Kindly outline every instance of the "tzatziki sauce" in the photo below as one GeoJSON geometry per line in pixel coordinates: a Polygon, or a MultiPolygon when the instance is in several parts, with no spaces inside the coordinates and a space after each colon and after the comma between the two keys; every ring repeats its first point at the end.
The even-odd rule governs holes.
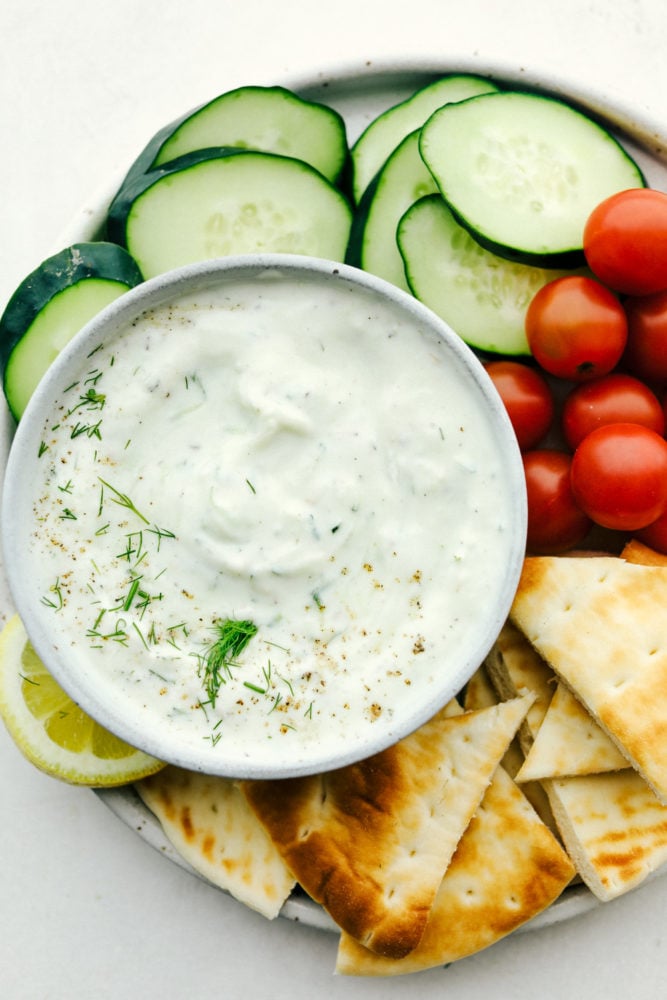
{"type": "Polygon", "coordinates": [[[475,649],[485,608],[496,603],[500,578],[513,550],[511,492],[507,489],[497,428],[475,379],[429,328],[360,286],[271,272],[193,291],[143,312],[68,370],[46,420],[30,472],[31,515],[25,553],[34,594],[59,654],[93,704],[109,704],[122,722],[120,736],[140,734],[144,750],[212,773],[251,776],[257,756],[294,770],[316,770],[345,747],[405,735],[404,718],[414,716],[464,649],[475,649]]]}

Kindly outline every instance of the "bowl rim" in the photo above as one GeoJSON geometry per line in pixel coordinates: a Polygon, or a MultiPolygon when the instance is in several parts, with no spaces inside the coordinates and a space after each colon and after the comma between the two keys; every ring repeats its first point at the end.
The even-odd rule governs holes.
{"type": "Polygon", "coordinates": [[[235,778],[265,778],[292,777],[332,770],[379,752],[422,725],[463,686],[485,657],[506,619],[517,586],[525,553],[527,506],[520,453],[507,413],[480,359],[444,321],[415,298],[381,278],[347,264],[300,255],[271,253],[227,256],[186,265],[147,280],[123,294],[90,320],[62,350],[36,389],[17,428],[7,460],[1,510],[1,540],[5,570],[11,596],[37,654],[61,686],[93,718],[132,745],[166,762],[192,770],[235,778]],[[214,758],[203,749],[200,756],[169,744],[170,739],[148,737],[92,692],[68,666],[50,638],[48,623],[23,568],[22,550],[26,507],[22,500],[29,490],[28,455],[32,455],[46,415],[62,385],[62,374],[104,336],[107,342],[145,310],[156,308],[201,287],[265,273],[285,275],[291,278],[307,275],[325,281],[331,278],[379,296],[430,333],[439,336],[467,376],[475,382],[485,402],[494,431],[506,452],[504,485],[512,499],[507,561],[500,572],[493,603],[486,609],[474,642],[453,671],[447,671],[447,681],[425,690],[428,699],[392,727],[376,728],[333,751],[328,755],[319,754],[286,763],[257,747],[258,757],[228,764],[218,744],[214,758]]]}

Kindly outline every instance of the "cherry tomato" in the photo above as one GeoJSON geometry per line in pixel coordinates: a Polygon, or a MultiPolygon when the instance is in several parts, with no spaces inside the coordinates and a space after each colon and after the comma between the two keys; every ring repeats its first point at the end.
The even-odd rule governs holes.
{"type": "Polygon", "coordinates": [[[667,554],[667,510],[658,519],[650,524],[646,527],[636,532],[637,539],[658,552],[663,554],[667,554]]]}
{"type": "Polygon", "coordinates": [[[588,434],[575,451],[572,462],[571,481],[575,502],[598,524],[607,528],[624,531],[637,531],[658,519],[667,507],[667,441],[654,431],[637,424],[617,423],[600,427],[588,434]]]}
{"type": "Polygon", "coordinates": [[[555,407],[552,392],[545,378],[540,372],[524,363],[511,361],[496,361],[487,363],[485,367],[506,408],[520,447],[522,451],[535,448],[547,434],[554,420],[555,407]]]}
{"type": "Polygon", "coordinates": [[[584,227],[583,244],[585,257],[592,272],[604,284],[618,292],[631,295],[646,295],[667,289],[667,194],[647,187],[620,191],[606,199],[593,210],[584,227]]]}
{"type": "Polygon", "coordinates": [[[627,338],[627,321],[624,309],[614,294],[594,279],[579,275],[570,275],[550,281],[538,291],[528,306],[525,322],[526,335],[531,352],[540,366],[555,376],[576,381],[583,381],[606,374],[614,368],[623,353],[627,338]]]}
{"type": "Polygon", "coordinates": [[[573,451],[588,433],[600,426],[622,422],[641,424],[661,435],[665,433],[665,415],[659,399],[646,384],[628,374],[612,373],[590,382],[582,383],[575,387],[565,400],[562,413],[562,430],[569,446],[573,451]]]}
{"type": "Polygon", "coordinates": [[[650,382],[667,383],[667,290],[652,295],[626,299],[624,305],[628,323],[628,340],[622,361],[623,365],[640,378],[650,382]]]}
{"type": "Polygon", "coordinates": [[[550,449],[540,449],[524,453],[523,460],[527,491],[528,511],[527,550],[537,554],[555,554],[566,551],[582,542],[592,525],[591,519],[576,505],[571,487],[571,457],[564,452],[550,449]]]}

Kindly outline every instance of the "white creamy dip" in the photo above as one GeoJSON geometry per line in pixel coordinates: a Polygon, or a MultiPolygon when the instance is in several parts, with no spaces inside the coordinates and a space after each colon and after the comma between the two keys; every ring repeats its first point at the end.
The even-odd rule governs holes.
{"type": "Polygon", "coordinates": [[[30,471],[33,515],[27,552],[35,599],[47,613],[53,640],[94,703],[110,702],[129,726],[149,752],[215,773],[250,774],[258,750],[295,770],[315,770],[346,742],[353,749],[374,728],[389,743],[424,699],[424,688],[440,688],[451,659],[477,643],[480,611],[497,600],[498,582],[512,550],[510,497],[495,429],[477,384],[439,340],[390,304],[344,282],[269,275],[199,291],[147,312],[89,354],[78,371],[71,369],[43,428],[39,454],[30,471]],[[252,634],[241,653],[211,675],[211,649],[227,621],[252,623],[252,634]]]}

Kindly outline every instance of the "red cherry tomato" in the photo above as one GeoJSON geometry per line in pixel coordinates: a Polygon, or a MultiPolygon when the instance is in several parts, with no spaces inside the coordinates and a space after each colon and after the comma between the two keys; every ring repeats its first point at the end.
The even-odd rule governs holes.
{"type": "Polygon", "coordinates": [[[507,411],[521,450],[525,451],[536,447],[546,435],[551,427],[554,418],[555,408],[552,392],[544,376],[535,369],[521,362],[507,361],[494,361],[486,364],[485,368],[501,398],[507,411]]]}
{"type": "Polygon", "coordinates": [[[569,447],[574,450],[588,433],[600,426],[615,423],[634,423],[643,425],[663,436],[665,431],[665,415],[659,399],[646,384],[627,374],[613,373],[589,382],[583,383],[575,387],[565,400],[562,413],[562,429],[569,447]]]}
{"type": "Polygon", "coordinates": [[[667,555],[667,510],[658,519],[646,527],[636,532],[637,539],[656,551],[667,555]]]}
{"type": "Polygon", "coordinates": [[[667,290],[653,295],[626,299],[624,305],[628,323],[628,340],[622,361],[623,365],[640,378],[653,383],[667,383],[667,290]]]}
{"type": "Polygon", "coordinates": [[[522,456],[526,481],[528,511],[527,550],[536,554],[555,554],[566,551],[582,542],[592,525],[591,521],[575,502],[570,483],[571,457],[564,452],[548,449],[529,451],[522,456]]]}
{"type": "Polygon", "coordinates": [[[593,210],[585,225],[583,239],[584,254],[591,270],[600,281],[617,292],[632,295],[646,295],[667,289],[667,194],[647,187],[620,191],[606,199],[593,210]]]}
{"type": "Polygon", "coordinates": [[[587,435],[574,453],[571,471],[571,484],[576,503],[598,524],[607,528],[624,531],[637,531],[658,519],[667,508],[667,441],[652,430],[636,424],[618,423],[601,426],[587,435]]]}
{"type": "Polygon", "coordinates": [[[594,279],[584,276],[572,275],[557,279],[543,286],[532,299],[527,310],[525,321],[526,335],[531,352],[540,366],[555,376],[576,381],[583,381],[606,374],[614,368],[623,353],[627,338],[627,322],[624,310],[614,294],[594,279]]]}

